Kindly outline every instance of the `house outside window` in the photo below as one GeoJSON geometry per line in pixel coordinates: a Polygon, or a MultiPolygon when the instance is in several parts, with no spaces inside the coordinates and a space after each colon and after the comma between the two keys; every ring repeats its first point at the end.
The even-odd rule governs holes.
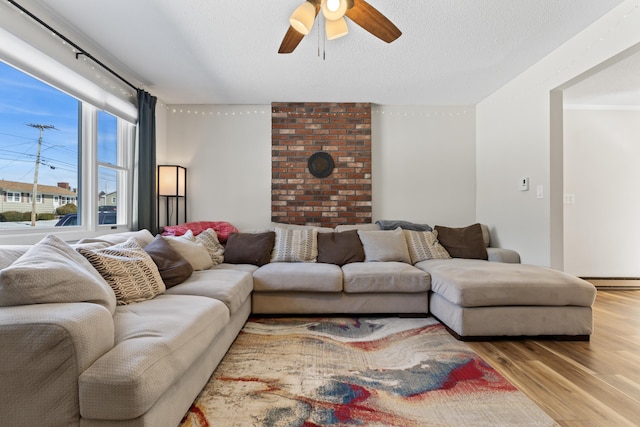
{"type": "Polygon", "coordinates": [[[21,193],[11,192],[6,192],[6,201],[9,202],[16,202],[16,203],[21,201],[21,193]]]}

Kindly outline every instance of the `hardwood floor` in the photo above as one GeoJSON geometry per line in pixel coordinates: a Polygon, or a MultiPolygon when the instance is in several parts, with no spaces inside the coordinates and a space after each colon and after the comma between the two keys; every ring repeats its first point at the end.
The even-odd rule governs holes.
{"type": "Polygon", "coordinates": [[[580,426],[640,426],[640,290],[598,290],[594,310],[595,329],[590,342],[577,342],[534,340],[479,342],[467,343],[491,365],[534,401],[561,426],[573,427],[580,426]]]}

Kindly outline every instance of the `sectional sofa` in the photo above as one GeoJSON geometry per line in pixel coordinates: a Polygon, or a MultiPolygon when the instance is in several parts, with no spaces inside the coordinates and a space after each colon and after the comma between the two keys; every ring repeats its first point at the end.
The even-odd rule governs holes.
{"type": "Polygon", "coordinates": [[[0,424],[16,426],[176,426],[205,384],[250,315],[311,314],[376,314],[435,315],[458,337],[545,335],[587,339],[593,329],[591,309],[596,289],[587,282],[557,271],[519,264],[517,252],[491,247],[487,228],[478,224],[462,229],[436,228],[435,232],[398,228],[386,230],[375,224],[324,229],[276,224],[271,229],[230,234],[223,246],[212,228],[196,235],[189,231],[179,236],[154,236],[146,230],[108,235],[69,244],[52,235],[35,245],[0,246],[0,383],[4,392],[0,404],[0,424]]]}

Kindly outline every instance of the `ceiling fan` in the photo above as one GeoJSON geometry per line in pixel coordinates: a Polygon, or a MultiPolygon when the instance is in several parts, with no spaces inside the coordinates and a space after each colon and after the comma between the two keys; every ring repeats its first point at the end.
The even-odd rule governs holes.
{"type": "Polygon", "coordinates": [[[307,0],[294,11],[290,18],[290,26],[283,39],[278,52],[282,54],[293,52],[305,35],[309,33],[318,14],[322,10],[325,21],[325,31],[329,40],[341,37],[348,33],[348,28],[346,23],[345,16],[373,35],[386,42],[390,43],[397,39],[402,33],[392,22],[376,9],[364,0],[307,0]]]}

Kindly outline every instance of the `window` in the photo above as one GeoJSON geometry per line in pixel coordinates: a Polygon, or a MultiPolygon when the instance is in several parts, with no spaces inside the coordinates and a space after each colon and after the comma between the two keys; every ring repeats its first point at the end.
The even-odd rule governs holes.
{"type": "Polygon", "coordinates": [[[24,227],[31,227],[18,219],[18,213],[31,212],[34,194],[32,185],[37,182],[36,213],[45,214],[36,223],[36,227],[53,227],[66,214],[75,213],[75,219],[67,224],[92,229],[106,223],[125,225],[129,222],[133,168],[133,143],[135,136],[135,127],[132,123],[77,99],[0,61],[0,172],[0,191],[6,195],[0,199],[0,234],[24,232],[24,227]],[[113,219],[106,222],[98,215],[99,207],[107,204],[113,207],[113,219]],[[5,215],[8,210],[14,213],[5,215]]]}

